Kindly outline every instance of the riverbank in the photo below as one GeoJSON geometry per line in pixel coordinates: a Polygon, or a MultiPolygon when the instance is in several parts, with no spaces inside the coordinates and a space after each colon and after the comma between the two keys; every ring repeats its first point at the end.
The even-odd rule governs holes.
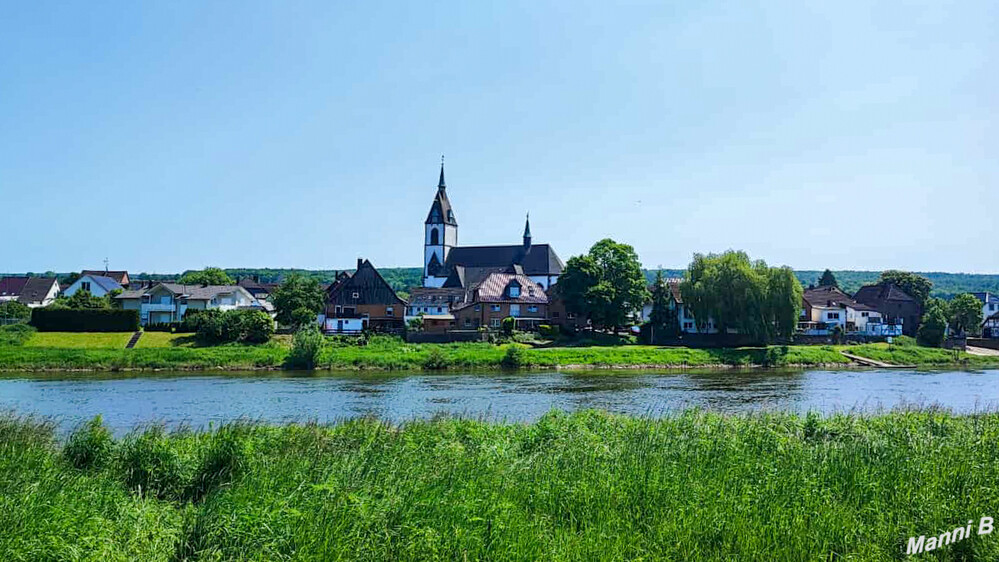
{"type": "MultiPolygon", "coordinates": [[[[937,535],[986,514],[994,517],[999,495],[992,478],[999,470],[999,452],[991,445],[999,435],[999,414],[960,417],[938,412],[901,412],[871,417],[839,415],[826,418],[788,414],[724,416],[694,411],[656,421],[590,412],[567,415],[552,411],[533,424],[508,424],[448,419],[392,425],[368,419],[327,426],[281,426],[229,425],[212,432],[164,433],[153,428],[115,441],[97,426],[79,432],[64,444],[56,440],[50,424],[22,419],[0,418],[0,551],[5,560],[63,559],[124,560],[229,559],[493,559],[526,560],[654,559],[711,560],[899,559],[909,536],[937,535]]],[[[985,560],[999,558],[999,539],[981,535],[944,548],[954,557],[985,560]]]]}
{"type": "MultiPolygon", "coordinates": [[[[999,358],[933,348],[880,344],[845,346],[778,346],[747,348],[704,349],[634,345],[576,347],[534,347],[477,343],[431,344],[408,344],[397,338],[373,337],[366,345],[328,344],[320,354],[317,370],[426,370],[523,368],[542,369],[643,368],[647,369],[757,367],[841,367],[852,363],[842,352],[895,365],[922,367],[982,368],[999,365],[999,358]],[[521,351],[511,352],[511,347],[519,347],[521,351]]],[[[280,338],[263,345],[229,345],[197,347],[190,336],[152,332],[143,335],[135,349],[121,349],[120,334],[34,334],[22,345],[0,345],[0,370],[89,370],[108,371],[147,370],[236,370],[279,369],[284,366],[289,352],[289,338],[280,338]]]]}

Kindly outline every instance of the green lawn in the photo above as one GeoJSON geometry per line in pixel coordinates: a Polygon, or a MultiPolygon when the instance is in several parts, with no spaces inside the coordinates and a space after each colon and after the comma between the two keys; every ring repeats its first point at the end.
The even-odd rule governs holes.
{"type": "MultiPolygon", "coordinates": [[[[590,412],[568,415],[553,411],[532,424],[440,419],[393,426],[370,419],[329,426],[225,426],[213,432],[166,433],[150,428],[114,442],[95,428],[77,434],[64,449],[47,424],[0,417],[0,558],[7,560],[173,561],[178,560],[760,560],[901,560],[908,537],[933,536],[999,512],[999,447],[999,413],[960,417],[940,412],[902,412],[870,417],[839,415],[827,418],[781,413],[729,416],[693,411],[654,421],[590,412]]],[[[942,547],[930,555],[939,560],[999,560],[999,539],[994,532],[942,547]]]]}
{"type": "Polygon", "coordinates": [[[90,333],[56,332],[36,332],[24,343],[24,347],[43,348],[88,349],[124,349],[134,332],[90,333]]]}

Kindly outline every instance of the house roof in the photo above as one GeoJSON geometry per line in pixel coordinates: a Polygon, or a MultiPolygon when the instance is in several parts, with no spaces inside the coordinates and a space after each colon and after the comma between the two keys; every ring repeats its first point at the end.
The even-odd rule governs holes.
{"type": "Polygon", "coordinates": [[[464,267],[467,273],[470,268],[503,268],[515,265],[521,266],[525,275],[560,275],[565,265],[549,244],[537,244],[529,246],[517,245],[473,246],[455,247],[449,252],[445,264],[445,271],[449,274],[458,266],[464,267]]]}
{"type": "Polygon", "coordinates": [[[117,271],[95,270],[83,270],[81,273],[81,277],[87,275],[109,277],[113,279],[119,284],[123,284],[125,279],[128,275],[128,271],[117,271]]]}
{"type": "Polygon", "coordinates": [[[384,304],[391,305],[404,303],[368,260],[359,260],[358,267],[352,275],[340,275],[335,283],[330,286],[327,292],[327,303],[344,305],[384,304]],[[352,295],[357,294],[357,299],[352,295]]]}
{"type": "Polygon", "coordinates": [[[854,294],[853,299],[859,302],[888,301],[917,302],[916,300],[893,283],[881,283],[877,284],[863,286],[854,294]]]}
{"type": "Polygon", "coordinates": [[[829,307],[833,306],[842,307],[847,307],[863,311],[875,311],[874,308],[866,304],[860,303],[836,287],[825,286],[806,289],[803,294],[803,298],[811,307],[829,307]]]}
{"type": "Polygon", "coordinates": [[[999,322],[999,312],[996,312],[996,313],[988,317],[983,320],[982,325],[983,326],[990,321],[999,322]]]}
{"type": "Polygon", "coordinates": [[[491,273],[478,285],[473,300],[480,302],[498,302],[544,304],[548,303],[548,298],[542,286],[523,274],[497,273],[491,273]],[[510,297],[505,289],[513,283],[521,287],[520,295],[516,297],[510,297]]]}
{"type": "Polygon", "coordinates": [[[58,284],[55,278],[32,277],[28,278],[21,291],[18,300],[25,304],[42,302],[45,298],[52,290],[54,285],[58,291],[58,284]]]}
{"type": "Polygon", "coordinates": [[[409,306],[434,306],[463,301],[466,293],[465,289],[459,288],[427,288],[420,287],[411,289],[409,297],[409,306]]]}
{"type": "Polygon", "coordinates": [[[122,287],[114,278],[98,275],[87,274],[80,277],[80,279],[87,277],[107,292],[110,292],[114,290],[122,289],[122,287]]]}
{"type": "Polygon", "coordinates": [[[999,303],[999,295],[989,292],[975,292],[970,293],[984,304],[999,303]]]}
{"type": "Polygon", "coordinates": [[[178,296],[184,296],[190,300],[210,300],[218,295],[227,294],[235,292],[244,292],[248,297],[253,298],[251,294],[244,288],[237,285],[187,285],[175,283],[169,283],[163,282],[146,289],[125,291],[116,297],[118,299],[131,299],[138,298],[161,287],[178,296]]]}
{"type": "Polygon", "coordinates": [[[440,224],[440,223],[457,226],[456,219],[451,205],[446,193],[446,186],[444,178],[444,168],[442,162],[441,166],[438,190],[433,201],[425,223],[426,224],[440,224]]]}
{"type": "Polygon", "coordinates": [[[4,296],[8,297],[20,295],[29,278],[21,276],[0,277],[0,296],[4,296]]]}

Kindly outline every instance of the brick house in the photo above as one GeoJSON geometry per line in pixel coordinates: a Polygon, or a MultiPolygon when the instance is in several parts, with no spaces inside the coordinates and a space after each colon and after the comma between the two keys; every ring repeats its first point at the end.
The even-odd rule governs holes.
{"type": "Polygon", "coordinates": [[[922,306],[916,299],[906,293],[893,283],[885,282],[861,287],[855,294],[853,298],[856,302],[867,305],[880,312],[884,322],[888,324],[902,324],[902,334],[910,336],[915,336],[922,317],[922,306]]]}
{"type": "Polygon", "coordinates": [[[531,330],[546,322],[548,310],[548,298],[542,286],[526,275],[514,273],[490,273],[479,285],[474,288],[468,301],[452,310],[456,329],[469,330],[485,327],[493,330],[500,329],[504,318],[511,317],[516,319],[518,329],[531,330]]]}

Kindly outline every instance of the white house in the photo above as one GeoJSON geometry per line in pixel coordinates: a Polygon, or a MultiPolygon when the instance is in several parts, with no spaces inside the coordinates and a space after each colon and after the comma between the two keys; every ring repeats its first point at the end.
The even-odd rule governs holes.
{"type": "Polygon", "coordinates": [[[844,333],[875,336],[901,336],[901,324],[885,324],[881,313],[874,308],[856,301],[836,287],[811,287],[804,291],[802,311],[798,330],[806,335],[828,335],[838,326],[844,333]]]}
{"type": "Polygon", "coordinates": [[[215,309],[219,310],[256,309],[270,313],[273,308],[269,303],[262,303],[256,299],[245,289],[237,285],[185,285],[174,283],[159,283],[150,288],[124,292],[113,298],[119,301],[124,309],[140,310],[140,324],[179,322],[189,310],[198,310],[215,309]]]}
{"type": "Polygon", "coordinates": [[[90,274],[83,275],[67,288],[63,290],[63,295],[68,297],[71,296],[81,289],[90,292],[90,294],[96,297],[102,297],[116,290],[123,290],[123,287],[114,279],[110,277],[90,274]]]}
{"type": "Polygon", "coordinates": [[[999,313],[999,295],[989,292],[978,292],[972,293],[982,304],[982,317],[984,321],[999,313]]]}
{"type": "Polygon", "coordinates": [[[16,300],[21,303],[32,308],[46,306],[54,302],[59,293],[59,284],[55,278],[13,276],[0,278],[0,302],[11,300],[16,300]]]}

